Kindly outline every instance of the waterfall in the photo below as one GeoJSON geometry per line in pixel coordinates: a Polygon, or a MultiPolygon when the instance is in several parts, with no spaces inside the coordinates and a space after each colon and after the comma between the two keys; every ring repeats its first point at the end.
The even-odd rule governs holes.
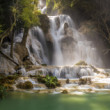
{"type": "MultiPolygon", "coordinates": [[[[49,32],[51,35],[53,42],[53,54],[52,58],[54,59],[50,63],[48,59],[49,64],[60,66],[73,65],[78,62],[80,61],[84,61],[90,64],[97,66],[103,66],[103,64],[97,49],[94,45],[94,43],[93,41],[89,41],[86,37],[79,32],[78,31],[75,27],[74,21],[72,20],[70,16],[66,15],[58,15],[54,16],[48,16],[50,21],[50,28],[49,32]]],[[[42,13],[45,13],[46,11],[46,1],[44,0],[39,0],[39,6],[38,6],[42,13]]],[[[43,33],[43,32],[39,32],[40,34],[41,36],[39,38],[41,37],[43,42],[40,42],[41,45],[43,49],[41,50],[44,51],[44,50],[46,51],[41,53],[45,53],[48,50],[46,46],[45,40],[45,35],[43,35],[44,37],[42,37],[41,33],[43,33]]],[[[45,60],[45,55],[43,55],[43,60],[45,60]]],[[[43,62],[47,63],[46,61],[43,62]]]]}
{"type": "Polygon", "coordinates": [[[102,65],[102,61],[99,55],[98,56],[98,51],[96,47],[94,47],[94,45],[92,41],[88,41],[85,36],[78,32],[79,31],[75,29],[74,21],[73,23],[72,19],[67,15],[59,15],[55,16],[49,16],[50,22],[50,32],[53,38],[54,49],[53,60],[53,65],[72,65],[80,61],[85,61],[89,64],[92,64],[96,66],[102,65]]]}
{"type": "Polygon", "coordinates": [[[48,50],[46,45],[46,41],[42,30],[38,27],[32,27],[34,28],[30,29],[29,35],[27,43],[27,47],[31,60],[33,63],[34,64],[36,65],[36,61],[37,62],[44,64],[49,64],[48,57],[47,59],[48,55],[48,50]],[[39,60],[41,61],[38,61],[39,60]]]}

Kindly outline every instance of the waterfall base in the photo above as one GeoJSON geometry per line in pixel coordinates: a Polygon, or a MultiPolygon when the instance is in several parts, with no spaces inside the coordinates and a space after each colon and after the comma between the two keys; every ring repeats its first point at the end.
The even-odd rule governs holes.
{"type": "Polygon", "coordinates": [[[28,71],[24,76],[25,77],[21,77],[17,80],[15,86],[14,84],[14,89],[17,91],[21,91],[33,93],[56,93],[54,94],[61,93],[66,93],[64,92],[71,94],[77,94],[82,95],[84,93],[104,92],[110,92],[110,70],[106,69],[102,69],[96,68],[92,66],[86,65],[88,66],[83,66],[79,65],[81,66],[67,66],[63,67],[47,66],[36,66],[36,69],[34,65],[34,70],[28,71]],[[29,78],[30,74],[32,76],[38,75],[40,74],[44,76],[49,75],[51,75],[56,76],[61,84],[61,87],[58,87],[54,89],[48,89],[45,85],[38,82],[37,79],[38,78],[30,77],[29,78]],[[18,84],[20,82],[27,82],[25,81],[29,81],[33,84],[34,88],[30,90],[24,90],[16,88],[16,84],[18,84]]]}

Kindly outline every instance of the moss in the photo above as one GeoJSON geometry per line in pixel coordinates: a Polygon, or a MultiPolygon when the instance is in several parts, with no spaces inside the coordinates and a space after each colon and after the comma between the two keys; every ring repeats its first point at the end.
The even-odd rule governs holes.
{"type": "Polygon", "coordinates": [[[14,84],[15,83],[15,79],[16,81],[19,77],[19,76],[15,74],[16,75],[10,75],[6,76],[4,75],[0,75],[0,84],[3,84],[1,85],[6,84],[14,84]]]}
{"type": "Polygon", "coordinates": [[[5,86],[6,90],[11,91],[15,90],[14,89],[12,85],[8,84],[4,84],[4,88],[5,86]]]}
{"type": "Polygon", "coordinates": [[[61,85],[62,84],[58,81],[56,84],[56,86],[60,87],[61,85]]]}
{"type": "Polygon", "coordinates": [[[67,94],[69,92],[67,90],[63,90],[62,92],[63,94],[67,94]]]}
{"type": "Polygon", "coordinates": [[[38,76],[36,75],[29,75],[30,78],[36,78],[38,76]]]}
{"type": "Polygon", "coordinates": [[[23,83],[21,81],[18,85],[17,83],[17,88],[24,89],[32,89],[33,88],[33,84],[29,81],[27,81],[23,83]]]}
{"type": "Polygon", "coordinates": [[[94,67],[95,66],[90,65],[94,72],[99,73],[101,72],[99,71],[97,71],[99,70],[94,67]]]}
{"type": "Polygon", "coordinates": [[[40,64],[43,66],[47,66],[47,64],[40,64]]]}
{"type": "Polygon", "coordinates": [[[45,76],[38,75],[37,78],[38,82],[43,83],[45,83],[45,76]]]}
{"type": "Polygon", "coordinates": [[[7,90],[5,91],[10,91],[14,90],[13,86],[11,85],[15,84],[15,80],[17,80],[19,76],[15,74],[16,75],[7,75],[9,76],[3,75],[1,73],[0,78],[0,85],[3,86],[2,89],[3,87],[7,90]]]}
{"type": "Polygon", "coordinates": [[[80,61],[74,65],[80,65],[87,66],[87,63],[84,61],[80,61]]]}
{"type": "Polygon", "coordinates": [[[68,78],[66,81],[66,82],[68,85],[70,81],[69,80],[68,78]]]}
{"type": "Polygon", "coordinates": [[[90,84],[92,83],[90,78],[86,78],[84,79],[80,78],[79,81],[80,86],[81,85],[90,84]]]}

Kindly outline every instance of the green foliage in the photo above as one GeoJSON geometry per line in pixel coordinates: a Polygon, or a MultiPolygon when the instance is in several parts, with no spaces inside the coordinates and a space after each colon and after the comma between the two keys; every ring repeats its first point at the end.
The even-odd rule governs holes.
{"type": "Polygon", "coordinates": [[[59,9],[59,11],[61,11],[68,8],[72,8],[79,0],[56,0],[50,1],[52,0],[47,0],[47,4],[46,4],[48,8],[51,4],[55,4],[53,5],[53,9],[59,9]]]}
{"type": "Polygon", "coordinates": [[[57,88],[55,87],[60,86],[60,84],[57,79],[56,77],[50,76],[47,75],[45,79],[45,85],[49,88],[57,88]]]}
{"type": "Polygon", "coordinates": [[[43,83],[49,88],[57,88],[55,87],[60,86],[60,82],[58,82],[57,78],[52,76],[48,76],[48,74],[45,78],[45,76],[39,76],[41,75],[37,76],[37,78],[38,82],[43,83]]]}
{"type": "Polygon", "coordinates": [[[0,45],[1,45],[5,37],[9,37],[10,33],[12,35],[11,33],[15,31],[13,31],[14,29],[21,30],[19,29],[23,28],[27,30],[33,26],[40,25],[39,17],[37,17],[41,14],[37,7],[38,5],[38,0],[7,0],[9,1],[5,0],[1,0],[0,3],[0,40],[1,44],[0,45]]]}
{"type": "Polygon", "coordinates": [[[37,9],[38,1],[39,0],[20,0],[19,2],[18,13],[19,22],[20,21],[23,23],[24,27],[25,28],[29,28],[36,25],[40,24],[38,15],[40,15],[41,14],[39,10],[37,9]]]}
{"type": "Polygon", "coordinates": [[[3,99],[6,95],[6,88],[2,85],[0,85],[0,99],[3,99]]]}
{"type": "Polygon", "coordinates": [[[12,85],[15,84],[15,80],[18,79],[19,76],[15,74],[16,75],[12,75],[6,76],[1,74],[0,77],[0,85],[4,87],[7,91],[12,91],[13,89],[12,85]]]}

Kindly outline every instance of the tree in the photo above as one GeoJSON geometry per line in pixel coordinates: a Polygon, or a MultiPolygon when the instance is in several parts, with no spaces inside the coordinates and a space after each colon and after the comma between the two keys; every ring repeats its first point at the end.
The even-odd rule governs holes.
{"type": "Polygon", "coordinates": [[[38,5],[38,0],[20,0],[18,4],[19,5],[18,8],[18,23],[19,21],[18,25],[19,23],[23,29],[24,27],[24,33],[22,43],[24,45],[26,45],[26,42],[28,34],[29,29],[32,27],[40,24],[39,17],[37,17],[41,14],[37,7],[38,5]]]}

